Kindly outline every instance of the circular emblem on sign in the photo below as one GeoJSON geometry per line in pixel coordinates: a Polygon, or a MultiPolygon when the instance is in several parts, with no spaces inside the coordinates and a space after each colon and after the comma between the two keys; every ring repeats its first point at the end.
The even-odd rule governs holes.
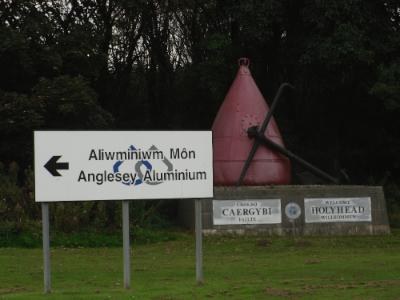
{"type": "Polygon", "coordinates": [[[285,208],[285,213],[288,219],[293,220],[297,219],[301,214],[301,210],[300,206],[297,203],[291,202],[287,204],[285,208]]]}

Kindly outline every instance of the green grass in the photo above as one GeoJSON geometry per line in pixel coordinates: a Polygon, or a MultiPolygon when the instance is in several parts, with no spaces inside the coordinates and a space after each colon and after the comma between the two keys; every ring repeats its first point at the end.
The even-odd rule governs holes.
{"type": "Polygon", "coordinates": [[[241,236],[229,237],[205,237],[204,242],[204,273],[205,281],[203,286],[197,286],[195,280],[194,239],[192,235],[177,233],[177,240],[137,245],[132,245],[132,289],[128,291],[123,290],[122,273],[122,248],[52,248],[52,294],[43,296],[42,249],[0,248],[0,299],[143,299],[166,300],[195,299],[370,299],[400,299],[400,232],[396,231],[390,236],[285,238],[273,237],[245,237],[241,236]]]}

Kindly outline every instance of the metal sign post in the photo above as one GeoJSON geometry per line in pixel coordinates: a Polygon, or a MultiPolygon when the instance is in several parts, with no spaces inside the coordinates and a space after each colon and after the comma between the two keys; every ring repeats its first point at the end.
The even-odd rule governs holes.
{"type": "Polygon", "coordinates": [[[195,233],[196,243],[195,241],[196,247],[196,280],[197,284],[202,285],[203,283],[203,263],[202,242],[202,204],[201,199],[196,199],[195,202],[195,233]]]}
{"type": "Polygon", "coordinates": [[[129,201],[127,200],[123,200],[122,203],[122,208],[123,230],[123,261],[124,283],[124,288],[126,289],[130,289],[131,274],[130,271],[130,246],[129,225],[129,201]]]}
{"type": "Polygon", "coordinates": [[[50,249],[49,226],[49,206],[47,202],[43,202],[41,205],[42,209],[42,228],[43,250],[43,254],[44,266],[43,270],[44,274],[44,293],[50,293],[51,289],[51,285],[50,264],[50,249]]]}

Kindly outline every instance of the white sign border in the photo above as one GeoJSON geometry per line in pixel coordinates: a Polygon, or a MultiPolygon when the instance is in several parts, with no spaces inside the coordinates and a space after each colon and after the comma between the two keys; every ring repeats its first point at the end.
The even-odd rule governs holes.
{"type": "MultiPolygon", "coordinates": [[[[35,176],[34,180],[35,190],[35,203],[56,202],[68,202],[99,201],[108,201],[131,200],[152,200],[175,199],[211,199],[214,197],[213,180],[213,171],[214,165],[212,144],[213,146],[213,134],[211,130],[101,130],[65,130],[33,130],[33,142],[34,172],[35,176]],[[35,146],[36,139],[35,137],[37,133],[46,133],[44,132],[57,133],[105,133],[111,134],[114,133],[124,134],[122,133],[162,133],[166,134],[171,133],[194,133],[201,132],[210,134],[210,139],[211,147],[210,152],[211,166],[211,170],[209,173],[212,179],[208,179],[211,183],[211,187],[208,195],[184,196],[164,196],[166,195],[140,197],[134,198],[118,197],[106,199],[91,198],[79,199],[66,199],[66,198],[54,200],[42,199],[38,196],[38,188],[36,176],[36,168],[44,168],[42,164],[38,164],[36,160],[36,152],[37,150],[35,146]]],[[[62,161],[63,157],[59,160],[62,161]]]]}

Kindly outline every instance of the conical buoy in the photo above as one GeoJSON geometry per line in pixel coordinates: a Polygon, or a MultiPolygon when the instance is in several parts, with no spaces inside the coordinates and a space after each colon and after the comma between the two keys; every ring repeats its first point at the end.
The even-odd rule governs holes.
{"type": "MultiPolygon", "coordinates": [[[[249,59],[242,57],[239,61],[239,69],[235,79],[228,92],[220,108],[212,126],[213,138],[214,172],[214,185],[235,185],[239,179],[241,171],[253,145],[254,141],[247,136],[247,128],[254,126],[260,126],[269,110],[268,106],[251,75],[249,68],[249,59]]],[[[290,183],[291,173],[291,168],[289,159],[282,155],[269,149],[260,144],[243,181],[242,184],[247,185],[286,184],[290,183]]],[[[265,136],[281,146],[285,146],[275,120],[272,118],[265,132],[265,136]]]]}

